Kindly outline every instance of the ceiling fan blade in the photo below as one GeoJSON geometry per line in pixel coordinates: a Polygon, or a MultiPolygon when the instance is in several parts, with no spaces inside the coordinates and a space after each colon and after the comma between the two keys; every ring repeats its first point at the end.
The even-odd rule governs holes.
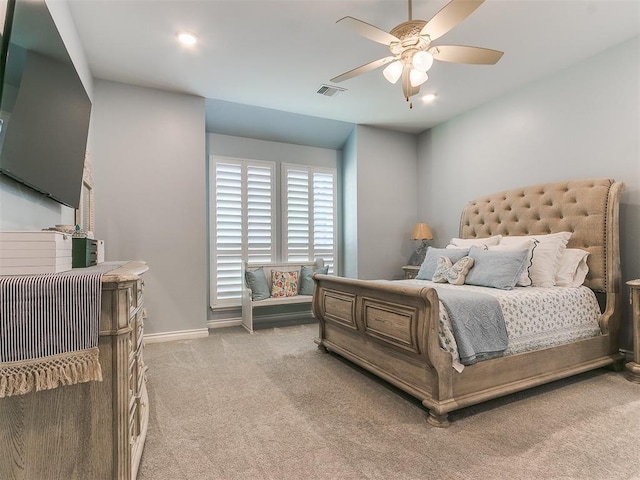
{"type": "Polygon", "coordinates": [[[329,81],[338,83],[349,79],[362,74],[380,67],[394,60],[396,58],[393,56],[388,56],[366,64],[358,67],[333,78],[329,81]]]}
{"type": "Polygon", "coordinates": [[[399,42],[398,38],[372,25],[352,17],[346,16],[335,23],[341,23],[347,26],[359,34],[378,43],[388,46],[393,42],[399,42]]]}
{"type": "Polygon", "coordinates": [[[401,79],[402,83],[403,92],[407,101],[410,97],[419,93],[420,89],[420,85],[415,87],[411,85],[410,78],[410,73],[411,69],[412,69],[410,65],[405,65],[403,70],[401,79]]]}
{"type": "Polygon", "coordinates": [[[442,45],[431,47],[429,50],[435,60],[456,63],[471,64],[492,65],[497,63],[503,55],[504,52],[485,48],[469,46],[442,45]]]}
{"type": "Polygon", "coordinates": [[[452,0],[433,17],[429,20],[420,32],[421,35],[429,35],[431,42],[442,36],[466,18],[482,4],[485,0],[452,0]]]}

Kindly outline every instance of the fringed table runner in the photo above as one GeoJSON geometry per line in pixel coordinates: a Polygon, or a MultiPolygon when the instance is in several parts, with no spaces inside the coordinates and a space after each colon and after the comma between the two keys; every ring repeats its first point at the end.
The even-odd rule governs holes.
{"type": "Polygon", "coordinates": [[[102,380],[98,346],[100,312],[101,308],[102,275],[127,262],[109,262],[93,267],[54,274],[0,277],[0,398],[55,388],[65,385],[102,380]]]}

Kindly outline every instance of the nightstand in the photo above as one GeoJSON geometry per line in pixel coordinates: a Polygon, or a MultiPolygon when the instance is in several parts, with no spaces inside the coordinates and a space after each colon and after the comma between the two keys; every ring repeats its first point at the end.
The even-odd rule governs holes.
{"type": "Polygon", "coordinates": [[[628,379],[633,382],[640,383],[640,279],[636,280],[632,280],[627,282],[630,288],[630,297],[632,308],[633,330],[633,344],[634,354],[633,361],[626,363],[625,367],[629,372],[628,379]]]}
{"type": "Polygon", "coordinates": [[[402,267],[402,268],[404,272],[404,278],[407,279],[412,279],[416,277],[420,269],[420,265],[407,265],[402,267]]]}

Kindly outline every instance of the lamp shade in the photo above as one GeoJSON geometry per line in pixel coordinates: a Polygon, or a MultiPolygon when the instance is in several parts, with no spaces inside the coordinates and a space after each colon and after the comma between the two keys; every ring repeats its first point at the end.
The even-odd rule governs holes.
{"type": "Polygon", "coordinates": [[[429,226],[427,223],[423,223],[421,222],[414,225],[411,237],[412,240],[429,240],[433,239],[433,236],[429,226]]]}

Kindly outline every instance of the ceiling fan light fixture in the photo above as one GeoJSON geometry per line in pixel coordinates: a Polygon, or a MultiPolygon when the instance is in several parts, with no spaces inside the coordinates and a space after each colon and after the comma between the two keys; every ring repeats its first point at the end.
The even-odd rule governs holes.
{"type": "Polygon", "coordinates": [[[383,74],[390,83],[395,84],[401,79],[403,96],[412,108],[412,104],[408,99],[420,93],[420,86],[428,80],[427,72],[432,67],[434,60],[444,62],[481,65],[493,65],[499,61],[504,52],[480,47],[457,45],[443,45],[433,46],[432,42],[443,36],[474,12],[485,0],[448,0],[448,3],[427,21],[412,19],[412,0],[407,0],[409,8],[408,20],[397,25],[388,32],[361,20],[348,16],[342,18],[336,23],[342,23],[363,37],[388,47],[391,55],[384,57],[351,70],[331,79],[332,82],[340,82],[386,65],[383,74]]]}
{"type": "Polygon", "coordinates": [[[415,69],[412,69],[409,76],[410,80],[410,83],[412,87],[417,87],[421,85],[427,81],[428,80],[428,76],[426,72],[415,69]]]}
{"type": "Polygon", "coordinates": [[[390,83],[394,84],[398,81],[402,74],[403,68],[403,64],[399,61],[394,61],[386,67],[383,71],[384,76],[390,83]]]}
{"type": "Polygon", "coordinates": [[[423,72],[427,72],[432,66],[434,61],[433,56],[429,52],[425,51],[419,51],[413,55],[412,62],[414,68],[418,70],[423,72]]]}

